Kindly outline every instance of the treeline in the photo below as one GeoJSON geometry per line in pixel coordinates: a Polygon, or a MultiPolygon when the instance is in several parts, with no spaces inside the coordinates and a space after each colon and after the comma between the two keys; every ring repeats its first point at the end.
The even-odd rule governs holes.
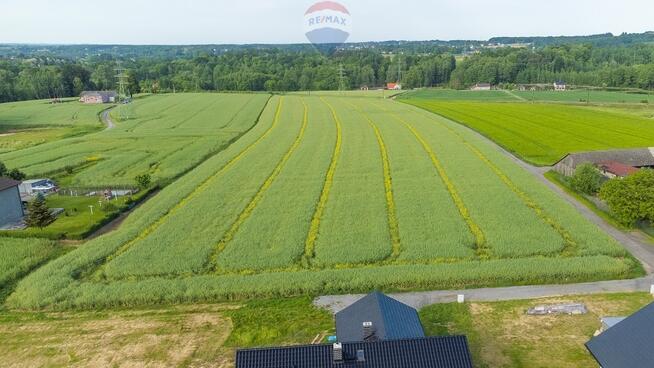
{"type": "Polygon", "coordinates": [[[218,55],[205,54],[193,57],[165,58],[156,57],[118,58],[108,54],[77,59],[70,59],[45,56],[16,57],[0,59],[0,102],[20,100],[77,96],[84,90],[103,90],[116,88],[115,69],[119,63],[127,69],[129,92],[252,91],[287,91],[356,89],[366,86],[371,88],[384,86],[388,82],[400,81],[407,88],[442,86],[462,88],[481,82],[496,84],[548,84],[560,79],[574,85],[654,89],[654,46],[647,44],[602,47],[578,45],[549,46],[538,49],[485,49],[481,52],[456,59],[450,52],[416,53],[388,53],[373,49],[341,50],[328,54],[319,53],[314,50],[258,49],[242,49],[218,55]]]}
{"type": "Polygon", "coordinates": [[[575,85],[606,87],[637,88],[650,89],[654,87],[654,46],[645,45],[610,47],[596,47],[589,45],[566,45],[562,46],[550,46],[539,50],[523,49],[515,50],[509,49],[489,50],[468,58],[459,64],[452,75],[451,84],[455,89],[479,82],[486,82],[494,84],[527,84],[550,83],[559,80],[575,85]]]}

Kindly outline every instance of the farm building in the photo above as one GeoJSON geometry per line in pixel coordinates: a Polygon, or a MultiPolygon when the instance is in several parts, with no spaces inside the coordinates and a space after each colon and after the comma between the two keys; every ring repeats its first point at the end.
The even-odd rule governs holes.
{"type": "Polygon", "coordinates": [[[118,94],[114,91],[85,91],[81,93],[79,101],[83,103],[90,104],[113,103],[117,101],[118,94]]]}
{"type": "Polygon", "coordinates": [[[0,178],[0,229],[6,227],[7,225],[11,225],[21,221],[24,215],[22,203],[18,188],[20,182],[7,178],[0,178]]]}
{"type": "Polygon", "coordinates": [[[553,84],[555,92],[556,91],[565,91],[567,90],[567,86],[565,82],[561,81],[557,81],[553,84]]]}
{"type": "Polygon", "coordinates": [[[492,85],[489,83],[478,83],[471,87],[471,90],[476,91],[489,91],[492,89],[492,85]]]}
{"type": "Polygon", "coordinates": [[[612,326],[604,326],[605,330],[585,344],[587,348],[602,368],[622,368],[645,367],[654,367],[654,349],[652,349],[652,341],[654,341],[654,302],[626,319],[612,321],[612,326]]]}
{"type": "Polygon", "coordinates": [[[612,161],[608,162],[599,163],[598,168],[602,173],[605,176],[612,179],[617,177],[622,178],[632,174],[638,172],[638,168],[620,163],[620,162],[612,161]]]}
{"type": "Polygon", "coordinates": [[[399,83],[387,83],[387,89],[390,90],[402,90],[402,85],[399,83]]]}
{"type": "Polygon", "coordinates": [[[573,153],[567,155],[554,165],[554,170],[566,176],[572,176],[579,165],[586,163],[590,163],[600,167],[604,164],[608,169],[616,171],[615,176],[624,176],[619,174],[628,174],[634,171],[631,169],[650,168],[654,168],[654,148],[643,148],[637,149],[614,150],[573,153]],[[626,166],[631,168],[624,168],[626,166]]]}
{"type": "Polygon", "coordinates": [[[46,195],[57,191],[57,187],[55,183],[49,179],[34,179],[32,180],[26,180],[20,184],[19,189],[20,195],[24,197],[30,197],[39,193],[46,195]]]}
{"type": "Polygon", "coordinates": [[[238,350],[236,356],[236,368],[286,367],[305,368],[355,367],[360,368],[472,368],[472,362],[466,336],[425,337],[416,310],[381,293],[374,292],[336,314],[336,326],[338,343],[256,349],[246,349],[238,350]]]}

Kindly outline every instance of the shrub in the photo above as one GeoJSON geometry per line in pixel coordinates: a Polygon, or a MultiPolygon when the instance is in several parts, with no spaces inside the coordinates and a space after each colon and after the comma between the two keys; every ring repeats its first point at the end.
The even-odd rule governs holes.
{"type": "Polygon", "coordinates": [[[603,177],[597,168],[593,165],[589,163],[584,163],[576,168],[575,172],[571,179],[571,185],[575,190],[588,195],[594,195],[598,193],[602,184],[603,177]]]}

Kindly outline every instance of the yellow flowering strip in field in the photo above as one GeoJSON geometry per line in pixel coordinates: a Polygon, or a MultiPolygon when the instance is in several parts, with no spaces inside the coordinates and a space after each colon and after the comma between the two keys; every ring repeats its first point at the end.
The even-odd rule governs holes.
{"type": "Polygon", "coordinates": [[[523,202],[524,204],[535,212],[537,216],[550,226],[563,238],[565,246],[562,252],[563,256],[574,256],[576,253],[577,245],[572,236],[566,229],[553,218],[546,213],[528,194],[523,191],[496,165],[487,158],[481,151],[471,144],[458,132],[446,124],[439,123],[459,138],[471,152],[472,152],[494,172],[523,202]]]}
{"type": "MultiPolygon", "coordinates": [[[[390,113],[395,119],[404,124],[420,143],[428,155],[451,196],[456,206],[475,238],[475,242],[477,255],[481,258],[489,258],[490,254],[483,231],[481,229],[472,218],[465,204],[458,193],[456,187],[449,178],[442,164],[434,152],[429,145],[413,126],[401,117],[394,113],[390,113]]],[[[383,109],[387,112],[389,110],[383,109]]]]}
{"type": "Polygon", "coordinates": [[[316,207],[305,243],[305,252],[302,260],[303,266],[308,267],[315,254],[315,245],[318,235],[320,226],[320,222],[325,209],[326,204],[329,198],[329,194],[332,186],[336,169],[341,151],[342,137],[341,122],[332,105],[328,103],[322,96],[321,99],[329,108],[336,125],[337,135],[334,151],[331,162],[326,175],[325,181],[321,195],[316,207]]]}
{"type": "MultiPolygon", "coordinates": [[[[218,257],[222,252],[230,241],[234,238],[240,227],[252,213],[267,191],[271,186],[302,141],[305,134],[308,123],[308,108],[304,100],[302,100],[304,108],[303,122],[300,131],[295,140],[289,149],[255,195],[236,220],[223,236],[216,246],[214,253],[211,258],[211,263],[215,271],[218,271],[217,268],[218,257]]],[[[277,115],[274,120],[278,120],[279,116],[277,115]]]]}
{"type": "Polygon", "coordinates": [[[392,181],[390,163],[386,146],[380,131],[376,124],[371,119],[367,113],[358,106],[348,102],[349,106],[350,105],[361,113],[373,129],[378,142],[383,166],[385,193],[387,205],[387,210],[389,230],[392,244],[392,250],[391,259],[397,259],[402,251],[396,207],[394,198],[392,181]]]}
{"type": "MultiPolygon", "coordinates": [[[[205,180],[194,190],[187,196],[180,201],[163,216],[142,231],[138,236],[126,243],[117,250],[117,252],[107,258],[106,263],[114,259],[124,253],[135,244],[144,239],[156,230],[167,221],[170,217],[183,208],[194,198],[212,185],[212,181],[225,173],[230,169],[249,152],[269,135],[272,130],[277,126],[282,108],[284,97],[281,97],[277,106],[274,119],[271,125],[259,138],[230,160],[219,170],[214,174],[205,180]]],[[[97,272],[101,272],[100,268],[97,272]]]]}

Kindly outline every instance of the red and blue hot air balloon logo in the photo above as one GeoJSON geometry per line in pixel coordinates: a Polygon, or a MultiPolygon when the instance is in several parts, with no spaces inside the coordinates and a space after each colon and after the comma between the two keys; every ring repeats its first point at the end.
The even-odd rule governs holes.
{"type": "Polygon", "coordinates": [[[305,34],[309,41],[314,44],[342,44],[347,40],[351,32],[351,16],[346,7],[339,3],[332,1],[324,1],[313,4],[305,13],[305,34]]]}

